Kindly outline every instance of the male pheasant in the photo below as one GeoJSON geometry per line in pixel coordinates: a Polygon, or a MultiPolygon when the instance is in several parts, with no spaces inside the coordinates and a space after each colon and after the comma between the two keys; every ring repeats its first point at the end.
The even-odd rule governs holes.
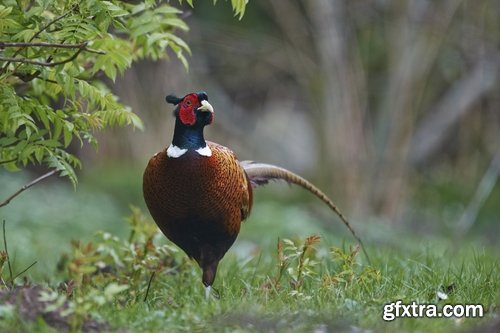
{"type": "Polygon", "coordinates": [[[197,262],[203,271],[202,282],[207,288],[208,293],[214,281],[219,262],[234,242],[239,232],[241,221],[248,217],[252,206],[252,188],[272,180],[282,180],[302,186],[320,198],[339,216],[362,246],[361,241],[356,235],[344,217],[330,199],[313,185],[301,177],[285,169],[276,166],[248,161],[239,162],[231,150],[221,145],[205,140],[203,133],[204,127],[214,121],[214,111],[205,92],[187,94],[182,99],[171,95],[166,97],[167,102],[176,105],[174,113],[176,118],[173,139],[169,147],[157,153],[150,159],[143,177],[143,191],[146,204],[153,218],[166,237],[181,248],[186,254],[197,262]]]}

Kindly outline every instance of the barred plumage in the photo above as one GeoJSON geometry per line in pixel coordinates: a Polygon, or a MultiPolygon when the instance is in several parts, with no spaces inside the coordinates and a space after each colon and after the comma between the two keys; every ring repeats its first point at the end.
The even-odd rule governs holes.
{"type": "Polygon", "coordinates": [[[193,93],[180,98],[171,95],[167,96],[167,102],[178,105],[174,112],[176,119],[174,135],[171,145],[151,158],[145,171],[143,179],[143,189],[145,201],[153,218],[163,233],[199,264],[203,271],[202,280],[208,291],[214,280],[219,262],[234,242],[239,232],[241,222],[249,216],[252,205],[252,187],[268,183],[269,180],[282,180],[302,186],[325,202],[341,219],[361,245],[361,241],[337,207],[325,194],[305,179],[283,168],[272,165],[247,161],[239,162],[231,150],[216,143],[205,141],[203,134],[204,127],[213,121],[213,110],[205,93],[193,93]]]}

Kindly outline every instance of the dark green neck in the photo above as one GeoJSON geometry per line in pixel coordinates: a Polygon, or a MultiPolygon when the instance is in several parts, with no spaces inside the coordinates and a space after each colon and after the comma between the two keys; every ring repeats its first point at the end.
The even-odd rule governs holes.
{"type": "Polygon", "coordinates": [[[199,125],[195,124],[194,126],[187,126],[181,123],[180,119],[176,119],[173,139],[172,144],[182,149],[186,149],[195,150],[206,146],[206,142],[204,138],[203,132],[204,126],[199,125]]]}

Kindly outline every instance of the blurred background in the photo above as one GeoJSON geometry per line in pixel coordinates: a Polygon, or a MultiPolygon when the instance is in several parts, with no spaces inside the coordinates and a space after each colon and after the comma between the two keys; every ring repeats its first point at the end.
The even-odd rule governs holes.
{"type": "MultiPolygon", "coordinates": [[[[496,0],[418,0],[396,1],[381,0],[329,1],[251,0],[241,21],[231,15],[230,2],[197,1],[194,10],[186,6],[185,19],[191,30],[182,36],[193,49],[187,72],[173,54],[168,62],[140,62],[111,84],[115,93],[142,118],[146,130],[116,129],[100,134],[98,152],[87,146],[78,153],[84,163],[79,185],[75,192],[68,181],[54,178],[29,190],[0,211],[6,222],[10,249],[18,254],[20,262],[40,261],[36,273],[49,278],[55,264],[53,256],[67,248],[69,239],[90,239],[97,229],[125,235],[128,228],[123,218],[130,213],[129,204],[145,208],[142,197],[142,173],[150,156],[170,144],[173,132],[172,106],[165,103],[164,97],[171,93],[182,95],[194,91],[206,91],[215,110],[215,123],[206,129],[206,138],[230,147],[241,160],[248,159],[276,164],[303,175],[324,190],[352,222],[368,246],[398,241],[398,235],[412,235],[415,244],[433,237],[441,237],[454,245],[472,237],[479,244],[496,245],[500,229],[500,185],[497,180],[500,169],[500,3],[496,0]]],[[[245,223],[235,251],[250,252],[267,239],[274,244],[277,238],[318,233],[352,241],[338,220],[333,221],[330,212],[304,190],[273,184],[254,192],[256,200],[252,217],[245,223]]],[[[34,177],[34,173],[8,173],[0,171],[2,199],[34,177]]]]}

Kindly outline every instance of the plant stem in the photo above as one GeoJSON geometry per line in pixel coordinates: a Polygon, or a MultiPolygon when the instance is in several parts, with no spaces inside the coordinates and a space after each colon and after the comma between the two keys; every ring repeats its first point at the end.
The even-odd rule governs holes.
{"type": "Polygon", "coordinates": [[[144,299],[144,302],[146,302],[152,282],[153,279],[156,273],[156,271],[153,271],[149,280],[146,292],[144,299]]]}
{"type": "Polygon", "coordinates": [[[13,275],[10,260],[10,256],[8,252],[7,241],[6,237],[5,220],[3,220],[3,236],[4,246],[5,252],[7,256],[7,260],[11,285],[13,285],[13,275]]]}
{"type": "Polygon", "coordinates": [[[55,174],[57,170],[53,170],[41,176],[29,183],[23,186],[18,190],[2,202],[0,203],[0,207],[6,206],[8,204],[16,197],[24,191],[43,180],[55,174]]]}

